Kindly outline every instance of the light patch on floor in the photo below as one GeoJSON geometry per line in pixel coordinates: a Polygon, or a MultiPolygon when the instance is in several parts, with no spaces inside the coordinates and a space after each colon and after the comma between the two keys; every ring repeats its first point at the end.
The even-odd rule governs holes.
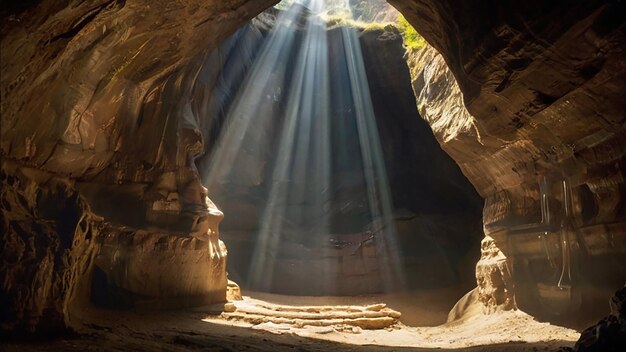
{"type": "Polygon", "coordinates": [[[344,344],[431,348],[457,348],[514,343],[531,343],[551,341],[575,342],[581,334],[573,330],[536,321],[533,317],[519,310],[497,312],[489,315],[478,314],[456,321],[433,327],[413,327],[402,324],[399,320],[400,313],[389,308],[383,303],[364,306],[357,305],[343,306],[308,306],[288,305],[272,303],[245,296],[243,300],[232,302],[236,310],[206,317],[203,321],[215,324],[235,326],[265,331],[278,335],[288,334],[337,342],[344,344]]]}
{"type": "Polygon", "coordinates": [[[409,322],[428,325],[440,319],[444,309],[437,297],[447,298],[445,292],[436,290],[382,295],[331,297],[303,297],[246,292],[253,297],[235,303],[224,317],[220,311],[209,316],[213,307],[159,311],[116,311],[87,306],[71,319],[77,334],[48,341],[12,342],[0,346],[0,350],[9,352],[38,351],[125,351],[156,352],[221,351],[274,352],[291,351],[346,352],[452,351],[475,352],[481,351],[520,352],[554,351],[563,346],[572,347],[580,335],[576,331],[536,321],[530,316],[520,311],[501,312],[489,315],[482,314],[479,309],[472,309],[458,321],[437,326],[408,326],[409,322]],[[230,319],[226,318],[237,305],[241,312],[248,310],[257,313],[271,311],[276,315],[287,313],[316,313],[333,319],[342,314],[367,315],[372,312],[395,319],[394,323],[378,330],[366,329],[360,326],[340,323],[314,326],[257,320],[230,319]],[[389,302],[385,308],[376,302],[389,302]]]}

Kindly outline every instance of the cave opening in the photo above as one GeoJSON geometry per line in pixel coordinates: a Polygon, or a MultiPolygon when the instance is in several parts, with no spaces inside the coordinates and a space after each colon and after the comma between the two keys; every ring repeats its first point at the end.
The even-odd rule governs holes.
{"type": "MultiPolygon", "coordinates": [[[[189,110],[210,112],[199,127],[190,118],[188,123],[203,132],[207,151],[195,161],[212,201],[224,214],[219,233],[229,250],[228,275],[246,290],[305,296],[339,296],[403,292],[420,290],[447,298],[441,300],[438,320],[441,324],[456,301],[475,285],[472,264],[479,258],[482,200],[460,170],[441,148],[426,123],[418,113],[406,59],[402,34],[397,27],[398,12],[387,6],[386,22],[378,23],[360,13],[354,13],[346,2],[311,1],[305,6],[297,2],[284,2],[265,11],[232,35],[208,57],[199,72],[189,110]]],[[[414,299],[417,308],[433,304],[414,299]]]]}

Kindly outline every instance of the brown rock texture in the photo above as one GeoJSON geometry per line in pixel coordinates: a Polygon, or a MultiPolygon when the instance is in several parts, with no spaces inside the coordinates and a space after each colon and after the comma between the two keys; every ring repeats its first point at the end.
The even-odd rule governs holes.
{"type": "Polygon", "coordinates": [[[67,325],[79,306],[85,303],[88,292],[87,284],[93,262],[99,248],[96,240],[102,228],[102,219],[92,213],[89,206],[74,188],[71,180],[38,170],[3,161],[0,175],[1,179],[0,203],[2,252],[0,258],[0,285],[1,293],[0,328],[2,332],[17,330],[22,332],[37,331],[47,333],[57,333],[67,325]]]}
{"type": "Polygon", "coordinates": [[[428,46],[409,53],[408,61],[412,68],[413,84],[421,114],[429,123],[442,146],[454,159],[485,200],[483,222],[486,238],[483,242],[483,255],[477,267],[478,286],[488,283],[496,285],[481,293],[483,302],[511,303],[510,299],[493,299],[492,291],[509,292],[514,286],[506,284],[508,275],[512,275],[518,304],[525,310],[554,317],[588,312],[626,279],[624,263],[626,251],[626,214],[623,206],[626,145],[625,122],[626,101],[622,98],[626,85],[624,4],[620,2],[526,2],[522,4],[503,2],[462,3],[417,1],[411,2],[391,1],[440,54],[428,46]],[[507,274],[486,257],[485,242],[500,250],[498,263],[507,263],[507,274]]]}
{"type": "Polygon", "coordinates": [[[2,28],[2,155],[67,176],[93,179],[97,175],[106,182],[153,181],[165,170],[175,169],[179,162],[179,121],[175,116],[176,101],[159,104],[169,90],[181,92],[187,88],[171,81],[178,76],[172,75],[203,50],[211,49],[243,23],[276,1],[117,1],[43,1],[14,13],[6,13],[2,28]],[[25,123],[25,119],[36,118],[39,124],[25,123]]]}
{"type": "MultiPolygon", "coordinates": [[[[2,258],[2,329],[43,332],[71,325],[69,308],[77,298],[85,300],[90,296],[91,271],[102,279],[93,281],[102,299],[121,298],[122,305],[135,305],[146,300],[184,295],[210,296],[209,301],[225,300],[225,248],[218,238],[217,227],[222,215],[208,199],[192,161],[202,149],[202,136],[182,123],[179,104],[168,97],[179,96],[189,89],[177,73],[196,55],[210,50],[239,26],[275,1],[106,1],[43,1],[8,5],[2,9],[0,64],[1,102],[1,148],[3,167],[3,230],[1,238],[6,244],[2,258]],[[91,220],[91,208],[113,224],[105,231],[95,231],[91,220]],[[79,295],[75,292],[79,286],[87,286],[79,295]],[[45,207],[49,214],[41,215],[40,207],[45,207]],[[41,173],[52,176],[31,178],[41,173]],[[156,273],[155,266],[161,265],[163,270],[156,273]]],[[[166,300],[157,305],[170,305],[166,300]]]]}
{"type": "Polygon", "coordinates": [[[507,259],[502,252],[496,245],[494,240],[487,235],[482,241],[481,252],[481,257],[476,266],[476,271],[477,287],[479,300],[488,310],[499,309],[510,309],[515,308],[513,280],[507,259]]]}
{"type": "Polygon", "coordinates": [[[247,322],[257,326],[254,328],[262,328],[262,324],[287,330],[291,327],[295,328],[314,327],[330,327],[329,333],[334,330],[341,331],[347,327],[352,332],[352,327],[372,330],[388,328],[398,323],[401,313],[390,308],[383,304],[373,304],[365,306],[359,306],[355,305],[345,306],[336,305],[332,306],[313,306],[281,305],[255,300],[245,296],[244,299],[234,302],[236,309],[232,312],[225,312],[220,315],[229,320],[235,320],[247,322]]]}
{"type": "MultiPolygon", "coordinates": [[[[86,239],[93,228],[85,203],[121,225],[158,233],[173,233],[215,240],[221,214],[213,209],[192,162],[209,142],[182,118],[195,76],[208,54],[235,29],[277,1],[122,0],[60,1],[45,0],[8,5],[1,10],[0,91],[1,152],[3,167],[2,239],[14,247],[2,256],[2,302],[12,302],[2,316],[3,329],[65,327],[69,316],[68,307],[96,250],[86,239]],[[42,212],[46,198],[80,215],[42,212]],[[51,178],[34,176],[43,170],[52,174],[51,178]],[[102,195],[112,206],[97,201],[102,195]]],[[[560,314],[594,302],[588,294],[597,288],[601,296],[625,278],[626,218],[624,175],[626,150],[624,121],[626,81],[625,38],[626,6],[623,1],[516,1],[390,0],[441,55],[451,72],[438,77],[455,77],[460,90],[449,88],[458,101],[461,93],[469,114],[460,110],[449,117],[446,112],[425,114],[439,140],[485,200],[484,229],[510,264],[519,306],[547,307],[560,314]],[[572,269],[563,282],[566,265],[572,269]],[[559,281],[562,289],[552,290],[559,281]]],[[[498,289],[483,294],[487,302],[507,302],[498,289]]],[[[495,289],[502,286],[496,276],[490,276],[495,289]]],[[[424,81],[424,87],[442,92],[424,81]]]]}
{"type": "Polygon", "coordinates": [[[95,268],[91,288],[91,297],[93,302],[106,307],[121,308],[172,308],[207,304],[226,301],[226,258],[227,252],[224,243],[219,241],[217,233],[210,229],[205,240],[182,234],[161,233],[110,226],[104,232],[100,249],[94,261],[95,268]]]}

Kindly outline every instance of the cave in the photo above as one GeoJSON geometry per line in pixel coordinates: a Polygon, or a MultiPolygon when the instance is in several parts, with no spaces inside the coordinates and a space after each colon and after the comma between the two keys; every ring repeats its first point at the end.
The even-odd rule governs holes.
{"type": "Polygon", "coordinates": [[[38,1],[4,4],[0,10],[1,168],[0,346],[7,350],[221,350],[226,351],[313,350],[622,351],[626,346],[626,217],[624,173],[626,166],[626,6],[623,1],[540,1],[318,0],[148,1],[142,0],[38,1]]]}

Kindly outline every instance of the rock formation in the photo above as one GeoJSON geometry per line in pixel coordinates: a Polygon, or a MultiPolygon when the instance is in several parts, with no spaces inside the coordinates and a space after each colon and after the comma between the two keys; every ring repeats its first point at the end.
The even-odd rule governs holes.
{"type": "Polygon", "coordinates": [[[337,305],[331,306],[304,306],[278,305],[252,299],[246,297],[242,300],[235,302],[232,311],[224,311],[221,315],[227,319],[248,322],[260,328],[259,324],[271,324],[284,330],[290,328],[323,327],[338,330],[348,329],[357,331],[362,328],[374,330],[388,328],[398,323],[401,313],[389,308],[384,304],[373,304],[365,306],[350,305],[346,306],[337,305]]]}
{"type": "Polygon", "coordinates": [[[483,3],[480,8],[443,2],[430,7],[421,2],[406,4],[392,0],[432,45],[411,52],[408,59],[413,73],[413,84],[421,114],[429,123],[442,146],[454,159],[485,200],[483,224],[486,237],[483,241],[483,255],[477,266],[477,277],[483,301],[513,307],[511,297],[515,291],[518,304],[526,311],[552,317],[590,314],[626,277],[624,262],[626,251],[625,213],[622,205],[625,146],[624,121],[625,102],[620,97],[625,89],[624,42],[624,4],[620,2],[588,2],[584,4],[527,4],[483,3]],[[509,8],[515,8],[515,21],[509,8]],[[499,298],[493,292],[507,293],[499,298]],[[555,23],[555,16],[564,19],[555,23]]]}
{"type": "Polygon", "coordinates": [[[2,330],[43,331],[70,326],[71,312],[90,296],[91,272],[95,275],[93,300],[114,298],[121,306],[163,298],[165,305],[180,305],[188,301],[167,302],[171,297],[195,296],[202,302],[224,300],[226,294],[225,247],[218,239],[218,224],[223,216],[209,200],[196,172],[193,159],[202,148],[202,137],[183,123],[177,100],[169,100],[187,89],[178,82],[176,73],[196,55],[212,48],[243,23],[272,3],[236,1],[192,2],[107,1],[57,3],[52,1],[3,6],[1,63],[2,183],[2,240],[4,246],[0,271],[2,279],[2,330]],[[92,223],[92,217],[111,224],[102,229],[92,223]],[[78,286],[86,286],[80,293],[76,293],[78,286]]]}
{"type": "Polygon", "coordinates": [[[92,265],[99,247],[97,241],[104,229],[102,218],[94,215],[89,206],[74,188],[71,180],[46,172],[4,160],[2,165],[0,198],[2,245],[0,272],[2,280],[2,313],[0,323],[0,331],[28,331],[37,330],[44,333],[58,333],[69,323],[71,314],[76,305],[85,302],[92,265]]]}
{"type": "MultiPolygon", "coordinates": [[[[218,0],[178,0],[163,2],[142,0],[44,1],[5,5],[1,11],[0,90],[2,177],[2,241],[4,245],[0,267],[3,329],[48,330],[71,326],[71,313],[88,294],[89,276],[96,263],[116,289],[136,291],[139,295],[153,295],[157,289],[128,282],[117,276],[124,265],[134,265],[141,274],[159,251],[174,253],[208,248],[199,258],[210,261],[206,274],[215,284],[192,290],[216,295],[209,300],[222,300],[227,283],[223,264],[225,253],[216,236],[222,215],[209,201],[192,162],[208,142],[185,117],[194,79],[206,58],[229,34],[277,1],[218,0]],[[128,249],[119,259],[129,258],[134,243],[150,252],[122,264],[105,251],[110,244],[128,249]]],[[[422,111],[443,147],[485,200],[483,257],[478,269],[484,303],[510,306],[510,290],[514,289],[520,307],[549,307],[553,313],[563,314],[594,305],[594,292],[603,297],[625,281],[626,218],[624,175],[626,150],[624,121],[626,81],[625,48],[626,6],[623,1],[514,1],[390,0],[441,55],[429,65],[416,65],[415,94],[431,102],[441,99],[442,88],[466,104],[467,113],[455,102],[448,108],[436,103],[422,111]],[[459,89],[447,86],[453,76],[459,89]]],[[[188,278],[198,277],[192,269],[188,278]]],[[[181,292],[169,286],[167,292],[181,292]]]]}

